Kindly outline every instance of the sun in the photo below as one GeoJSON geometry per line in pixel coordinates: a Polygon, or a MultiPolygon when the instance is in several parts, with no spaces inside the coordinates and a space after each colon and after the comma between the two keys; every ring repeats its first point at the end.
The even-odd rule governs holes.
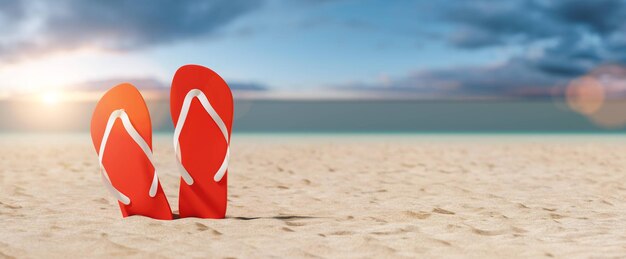
{"type": "Polygon", "coordinates": [[[44,104],[49,105],[57,105],[60,101],[61,97],[59,93],[57,92],[46,92],[41,95],[41,99],[44,104]]]}

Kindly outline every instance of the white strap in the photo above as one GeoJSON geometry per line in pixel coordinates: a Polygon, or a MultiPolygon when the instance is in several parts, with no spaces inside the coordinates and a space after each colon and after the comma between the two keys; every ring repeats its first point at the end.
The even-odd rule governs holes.
{"type": "MultiPolygon", "coordinates": [[[[121,119],[124,127],[127,132],[145,154],[151,163],[154,165],[152,152],[149,146],[133,126],[127,114],[123,109],[119,109],[112,112],[108,120],[99,151],[99,164],[101,169],[102,179],[105,186],[111,193],[116,198],[121,202],[126,205],[130,204],[130,199],[125,195],[116,189],[112,184],[103,163],[104,154],[107,142],[112,129],[117,119],[121,119]]],[[[150,189],[148,193],[150,197],[155,197],[158,184],[158,177],[155,169],[150,189]]]]}
{"type": "Polygon", "coordinates": [[[220,167],[214,176],[214,181],[219,182],[225,174],[228,167],[230,151],[229,148],[229,137],[228,130],[225,124],[202,91],[198,89],[193,89],[188,92],[184,99],[180,114],[175,128],[174,137],[174,146],[176,155],[178,162],[178,167],[182,177],[188,185],[193,185],[194,180],[182,164],[182,157],[180,147],[179,138],[191,105],[193,99],[196,98],[200,101],[205,110],[210,116],[216,124],[222,133],[226,141],[227,149],[224,159],[220,167]]]}

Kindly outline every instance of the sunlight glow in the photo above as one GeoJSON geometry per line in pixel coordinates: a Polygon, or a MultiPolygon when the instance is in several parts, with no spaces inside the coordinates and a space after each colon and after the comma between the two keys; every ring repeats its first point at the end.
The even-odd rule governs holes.
{"type": "Polygon", "coordinates": [[[60,93],[56,92],[49,92],[41,94],[41,98],[42,102],[47,105],[56,105],[60,102],[61,98],[61,97],[60,93]]]}
{"type": "MultiPolygon", "coordinates": [[[[0,68],[0,92],[4,91],[14,94],[38,94],[54,89],[67,89],[77,85],[82,86],[87,82],[119,78],[158,78],[168,76],[168,70],[164,71],[162,67],[139,54],[135,55],[106,52],[89,49],[82,49],[23,59],[10,64],[5,65],[0,68]]],[[[88,88],[78,90],[88,91],[92,89],[88,88]]]]}

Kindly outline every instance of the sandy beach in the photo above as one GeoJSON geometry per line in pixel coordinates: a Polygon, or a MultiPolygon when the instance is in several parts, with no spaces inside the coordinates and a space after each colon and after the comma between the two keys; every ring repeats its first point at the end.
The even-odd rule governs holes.
{"type": "MultiPolygon", "coordinates": [[[[262,257],[475,257],[626,257],[626,138],[617,136],[575,135],[571,136],[403,135],[237,135],[233,137],[231,168],[229,174],[229,206],[225,220],[207,220],[191,218],[163,221],[140,217],[122,219],[116,203],[103,187],[98,174],[97,157],[87,134],[65,135],[0,135],[0,258],[48,257],[57,258],[130,256],[141,257],[257,258],[262,257]]],[[[154,148],[162,184],[173,209],[177,208],[179,181],[169,135],[157,135],[154,148]]]]}

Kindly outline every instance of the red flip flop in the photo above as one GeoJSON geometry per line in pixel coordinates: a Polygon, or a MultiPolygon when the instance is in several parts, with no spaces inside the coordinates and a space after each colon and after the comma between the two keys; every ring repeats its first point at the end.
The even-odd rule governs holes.
{"type": "Polygon", "coordinates": [[[99,157],[102,179],[105,186],[119,202],[123,217],[134,215],[141,215],[157,219],[172,220],[172,215],[170,206],[160,185],[152,157],[152,133],[150,117],[146,104],[138,90],[130,84],[120,84],[107,92],[98,103],[93,114],[91,124],[91,137],[99,157]]]}
{"type": "Polygon", "coordinates": [[[196,65],[187,65],[178,69],[173,79],[170,98],[171,115],[175,126],[174,145],[181,175],[181,180],[179,202],[180,217],[219,218],[225,218],[227,203],[227,174],[229,158],[229,144],[233,115],[233,100],[231,92],[225,81],[217,74],[208,68],[196,65]]]}

